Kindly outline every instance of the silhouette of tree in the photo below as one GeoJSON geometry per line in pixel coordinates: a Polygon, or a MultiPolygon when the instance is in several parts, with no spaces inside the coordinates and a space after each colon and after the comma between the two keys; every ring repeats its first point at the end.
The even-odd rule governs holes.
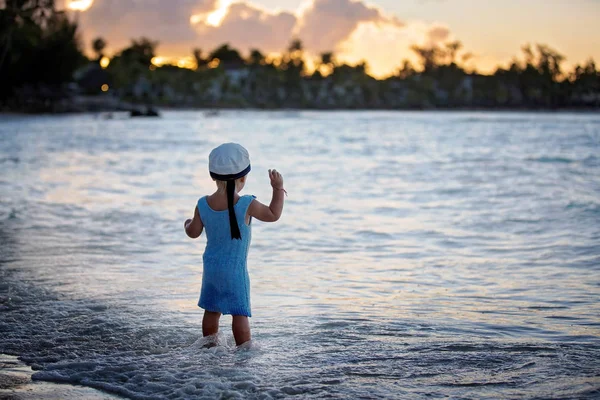
{"type": "Polygon", "coordinates": [[[560,77],[562,73],[561,68],[561,64],[564,60],[566,58],[553,49],[546,45],[538,44],[536,47],[539,55],[537,67],[541,74],[546,77],[552,80],[556,80],[560,77]]]}
{"type": "Polygon", "coordinates": [[[292,40],[288,48],[288,52],[291,53],[298,52],[302,52],[303,50],[303,46],[301,40],[296,38],[292,40]]]}
{"type": "Polygon", "coordinates": [[[321,53],[315,69],[314,75],[316,79],[322,78],[323,74],[328,75],[332,74],[335,68],[335,61],[333,52],[324,52],[321,53]]]}
{"type": "Polygon", "coordinates": [[[4,7],[0,8],[0,43],[2,46],[0,49],[0,71],[1,71],[7,56],[12,46],[15,30],[24,29],[28,26],[41,26],[46,18],[51,16],[55,11],[54,0],[4,0],[4,7]]]}
{"type": "Polygon", "coordinates": [[[0,99],[5,99],[15,94],[15,90],[25,85],[36,87],[61,84],[70,81],[74,71],[85,59],[81,51],[81,47],[78,37],[78,29],[77,24],[70,21],[65,13],[55,10],[54,0],[6,0],[4,6],[0,11],[0,76],[10,76],[12,79],[0,79],[0,99]]]}
{"type": "MultiPolygon", "coordinates": [[[[414,66],[408,59],[403,61],[395,74],[387,79],[377,80],[370,76],[367,61],[354,65],[336,61],[333,52],[324,52],[315,60],[316,70],[311,76],[306,74],[304,46],[299,39],[292,40],[279,58],[269,63],[260,49],[253,49],[245,60],[238,50],[225,43],[206,55],[198,48],[192,50],[198,68],[196,72],[169,66],[158,68],[151,65],[158,43],[144,37],[134,40],[114,57],[106,70],[97,69],[110,79],[111,92],[129,101],[160,102],[171,105],[185,104],[234,106],[344,108],[441,108],[464,107],[519,108],[600,107],[600,74],[594,61],[589,60],[567,72],[563,68],[565,57],[545,44],[525,44],[507,68],[498,67],[493,75],[481,75],[464,66],[474,56],[464,51],[461,41],[452,41],[442,44],[411,47],[419,59],[414,66]],[[247,68],[244,74],[224,73],[223,68],[247,68]],[[222,68],[201,68],[217,58],[222,68]],[[220,91],[212,90],[216,81],[220,91]]],[[[0,76],[12,79],[0,79],[0,101],[11,97],[23,99],[34,98],[40,94],[31,89],[24,96],[21,87],[43,88],[46,93],[59,93],[63,83],[72,81],[73,72],[84,61],[77,35],[77,24],[70,21],[65,13],[56,11],[51,0],[0,0],[0,31],[0,76]]],[[[102,55],[107,43],[98,37],[91,43],[98,60],[102,55]]]]}
{"type": "Polygon", "coordinates": [[[331,52],[325,52],[321,54],[321,64],[324,65],[328,66],[333,64],[333,53],[331,52]]]}
{"type": "Polygon", "coordinates": [[[524,55],[526,65],[533,65],[534,61],[534,56],[533,51],[530,44],[526,44],[521,47],[522,51],[524,55]]]}
{"type": "Polygon", "coordinates": [[[240,66],[244,65],[244,61],[240,54],[237,50],[230,47],[229,44],[224,44],[211,52],[209,56],[209,60],[219,59],[221,63],[226,66],[240,66]]]}
{"type": "Polygon", "coordinates": [[[397,76],[401,79],[406,79],[411,77],[417,73],[412,64],[409,60],[405,59],[402,64],[402,65],[398,71],[398,72],[397,76]]]}
{"type": "Polygon", "coordinates": [[[367,61],[363,60],[362,61],[355,65],[354,69],[357,73],[362,75],[366,75],[368,70],[368,65],[367,61]]]}
{"type": "Polygon", "coordinates": [[[302,42],[298,39],[293,39],[290,43],[286,52],[282,57],[282,61],[279,67],[283,72],[283,78],[284,86],[287,92],[287,96],[291,103],[298,107],[301,103],[302,99],[301,89],[302,91],[301,81],[305,71],[305,66],[302,42]]]}
{"type": "Polygon", "coordinates": [[[130,46],[121,51],[120,58],[127,62],[141,64],[139,65],[148,66],[151,64],[151,60],[155,57],[156,49],[159,43],[144,37],[132,40],[130,46]]]}
{"type": "Polygon", "coordinates": [[[440,65],[443,58],[442,50],[438,46],[434,45],[430,46],[422,46],[412,45],[411,50],[415,52],[420,59],[423,70],[426,73],[432,72],[434,70],[440,65]]]}
{"type": "Polygon", "coordinates": [[[96,54],[97,61],[98,60],[99,60],[104,56],[103,52],[106,47],[107,43],[106,42],[103,38],[99,37],[92,41],[92,46],[93,50],[96,54]]]}
{"type": "Polygon", "coordinates": [[[569,77],[570,89],[570,99],[575,105],[589,107],[600,107],[600,71],[597,70],[596,65],[593,59],[588,59],[584,65],[577,65],[569,77]]]}
{"type": "Polygon", "coordinates": [[[303,47],[302,42],[298,39],[293,39],[288,47],[287,51],[284,55],[282,64],[282,68],[286,71],[288,71],[288,76],[295,76],[299,77],[304,71],[305,64],[304,60],[303,47]]]}
{"type": "Polygon", "coordinates": [[[562,74],[561,65],[565,58],[547,45],[537,44],[534,49],[529,43],[521,47],[523,55],[524,63],[521,65],[517,60],[513,61],[510,70],[513,77],[518,76],[518,88],[523,95],[524,101],[529,107],[557,107],[565,104],[567,100],[564,91],[565,86],[561,84],[562,74]]]}
{"type": "Polygon", "coordinates": [[[446,53],[449,57],[450,64],[454,64],[458,53],[462,48],[463,46],[461,42],[459,41],[454,41],[446,44],[446,53]]]}
{"type": "Polygon", "coordinates": [[[196,65],[198,69],[203,69],[201,68],[205,67],[208,62],[207,60],[203,58],[202,54],[202,50],[200,48],[196,48],[194,49],[193,50],[193,56],[196,63],[196,65]]]}
{"type": "Polygon", "coordinates": [[[253,66],[259,65],[263,65],[265,62],[265,56],[257,49],[252,49],[250,53],[249,60],[248,60],[250,65],[255,65],[253,66]]]}

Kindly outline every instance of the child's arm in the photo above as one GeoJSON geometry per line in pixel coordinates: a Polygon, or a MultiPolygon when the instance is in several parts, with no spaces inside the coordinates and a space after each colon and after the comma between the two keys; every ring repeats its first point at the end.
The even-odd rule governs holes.
{"type": "Polygon", "coordinates": [[[272,199],[269,207],[256,200],[252,201],[248,209],[248,215],[264,222],[274,222],[278,220],[282,213],[284,202],[283,178],[280,173],[275,170],[269,170],[269,175],[273,189],[272,199]]]}
{"type": "Polygon", "coordinates": [[[191,238],[196,238],[200,236],[203,230],[203,224],[200,217],[197,206],[195,210],[193,219],[187,219],[184,224],[185,231],[187,235],[191,238]]]}

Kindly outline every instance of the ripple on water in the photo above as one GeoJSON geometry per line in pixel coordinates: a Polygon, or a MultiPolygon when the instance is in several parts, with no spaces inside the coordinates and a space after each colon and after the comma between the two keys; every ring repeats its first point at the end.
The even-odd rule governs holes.
{"type": "Polygon", "coordinates": [[[299,112],[271,113],[224,111],[210,118],[195,112],[164,112],[164,119],[101,121],[90,116],[0,118],[0,164],[5,170],[0,183],[0,352],[16,354],[35,368],[35,379],[90,386],[131,398],[279,398],[293,396],[300,398],[597,398],[599,394],[598,362],[600,355],[599,289],[598,158],[600,119],[593,115],[553,114],[299,112]],[[246,190],[268,203],[271,193],[265,170],[275,167],[284,173],[288,194],[283,218],[275,225],[255,223],[249,262],[254,316],[252,346],[236,351],[226,316],[219,336],[203,340],[200,329],[201,313],[195,305],[201,282],[203,238],[188,241],[181,228],[198,198],[215,187],[206,172],[207,153],[225,138],[246,144],[254,163],[246,190]]]}

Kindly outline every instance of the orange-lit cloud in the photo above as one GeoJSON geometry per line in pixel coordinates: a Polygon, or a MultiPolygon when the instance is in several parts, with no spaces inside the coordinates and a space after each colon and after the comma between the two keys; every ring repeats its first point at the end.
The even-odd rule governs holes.
{"type": "Polygon", "coordinates": [[[78,11],[84,11],[90,8],[94,0],[67,0],[67,8],[78,11]]]}
{"type": "MultiPolygon", "coordinates": [[[[292,37],[292,33],[297,21],[296,16],[289,12],[270,12],[249,3],[241,2],[229,4],[226,12],[220,19],[218,25],[200,22],[194,25],[201,42],[206,44],[210,48],[217,46],[222,43],[228,43],[245,51],[255,47],[267,53],[281,51],[286,48],[292,37]]],[[[209,14],[209,18],[214,14],[209,14]]]]}
{"type": "Polygon", "coordinates": [[[190,54],[192,48],[201,45],[201,39],[190,23],[190,16],[199,13],[214,10],[217,0],[173,0],[169,1],[159,0],[95,0],[87,10],[79,15],[79,19],[83,29],[85,43],[89,44],[94,37],[101,36],[108,42],[108,52],[114,52],[128,45],[131,39],[143,36],[160,42],[159,52],[165,52],[170,56],[178,55],[185,56],[190,54]]]}
{"type": "Polygon", "coordinates": [[[217,27],[221,25],[224,18],[229,12],[229,8],[233,1],[234,0],[219,0],[215,5],[214,9],[192,15],[190,18],[190,23],[195,24],[193,25],[200,24],[215,27],[217,27]]]}
{"type": "Polygon", "coordinates": [[[405,25],[395,17],[386,14],[378,8],[357,0],[313,0],[303,10],[298,19],[294,34],[301,38],[309,50],[316,52],[337,50],[339,45],[353,33],[361,23],[371,22],[380,25],[389,25],[400,29],[405,25]]]}
{"type": "Polygon", "coordinates": [[[414,52],[410,50],[412,45],[425,46],[442,42],[452,38],[450,32],[444,27],[440,25],[433,25],[417,21],[407,23],[401,27],[389,24],[376,24],[372,22],[361,23],[348,38],[339,45],[339,53],[341,58],[351,63],[357,63],[367,59],[369,64],[369,73],[377,77],[384,77],[396,71],[405,58],[416,65],[418,61],[414,52]],[[442,35],[444,31],[448,33],[442,35]]]}
{"type": "Polygon", "coordinates": [[[433,26],[432,28],[428,30],[427,35],[429,40],[433,43],[439,43],[449,38],[450,32],[448,28],[443,26],[433,26]]]}
{"type": "Polygon", "coordinates": [[[88,44],[94,37],[101,36],[108,42],[108,49],[114,52],[128,45],[130,39],[144,36],[160,42],[158,53],[164,57],[182,57],[190,55],[193,48],[202,48],[205,53],[225,42],[245,52],[255,47],[267,53],[282,52],[293,38],[301,39],[309,56],[315,56],[320,52],[333,51],[338,54],[338,60],[350,60],[369,59],[373,65],[372,71],[380,76],[393,71],[401,61],[401,53],[408,53],[411,44],[442,41],[451,36],[448,29],[440,25],[434,25],[416,21],[401,21],[395,16],[362,0],[309,0],[295,12],[268,10],[245,0],[143,0],[79,0],[68,3],[70,8],[85,9],[80,18],[84,31],[84,39],[88,44]],[[381,43],[388,43],[387,48],[378,49],[381,43]]]}

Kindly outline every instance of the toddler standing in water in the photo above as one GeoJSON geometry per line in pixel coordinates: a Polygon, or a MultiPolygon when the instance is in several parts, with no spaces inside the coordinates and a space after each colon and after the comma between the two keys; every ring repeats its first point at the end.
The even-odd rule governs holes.
{"type": "Polygon", "coordinates": [[[209,171],[212,178],[216,181],[217,189],[213,194],[200,198],[194,211],[194,217],[185,221],[184,225],[186,234],[191,238],[199,237],[205,228],[207,241],[203,259],[203,272],[201,293],[198,306],[205,310],[202,324],[203,336],[215,335],[218,331],[220,315],[225,314],[232,315],[232,328],[235,341],[238,346],[251,339],[248,317],[251,317],[250,302],[250,287],[247,266],[247,256],[251,238],[251,222],[253,217],[263,222],[275,222],[281,217],[284,201],[283,177],[275,170],[268,171],[273,191],[271,203],[268,207],[249,195],[240,196],[238,192],[242,190],[251,167],[247,150],[237,143],[225,143],[211,151],[209,158],[209,171]]]}

